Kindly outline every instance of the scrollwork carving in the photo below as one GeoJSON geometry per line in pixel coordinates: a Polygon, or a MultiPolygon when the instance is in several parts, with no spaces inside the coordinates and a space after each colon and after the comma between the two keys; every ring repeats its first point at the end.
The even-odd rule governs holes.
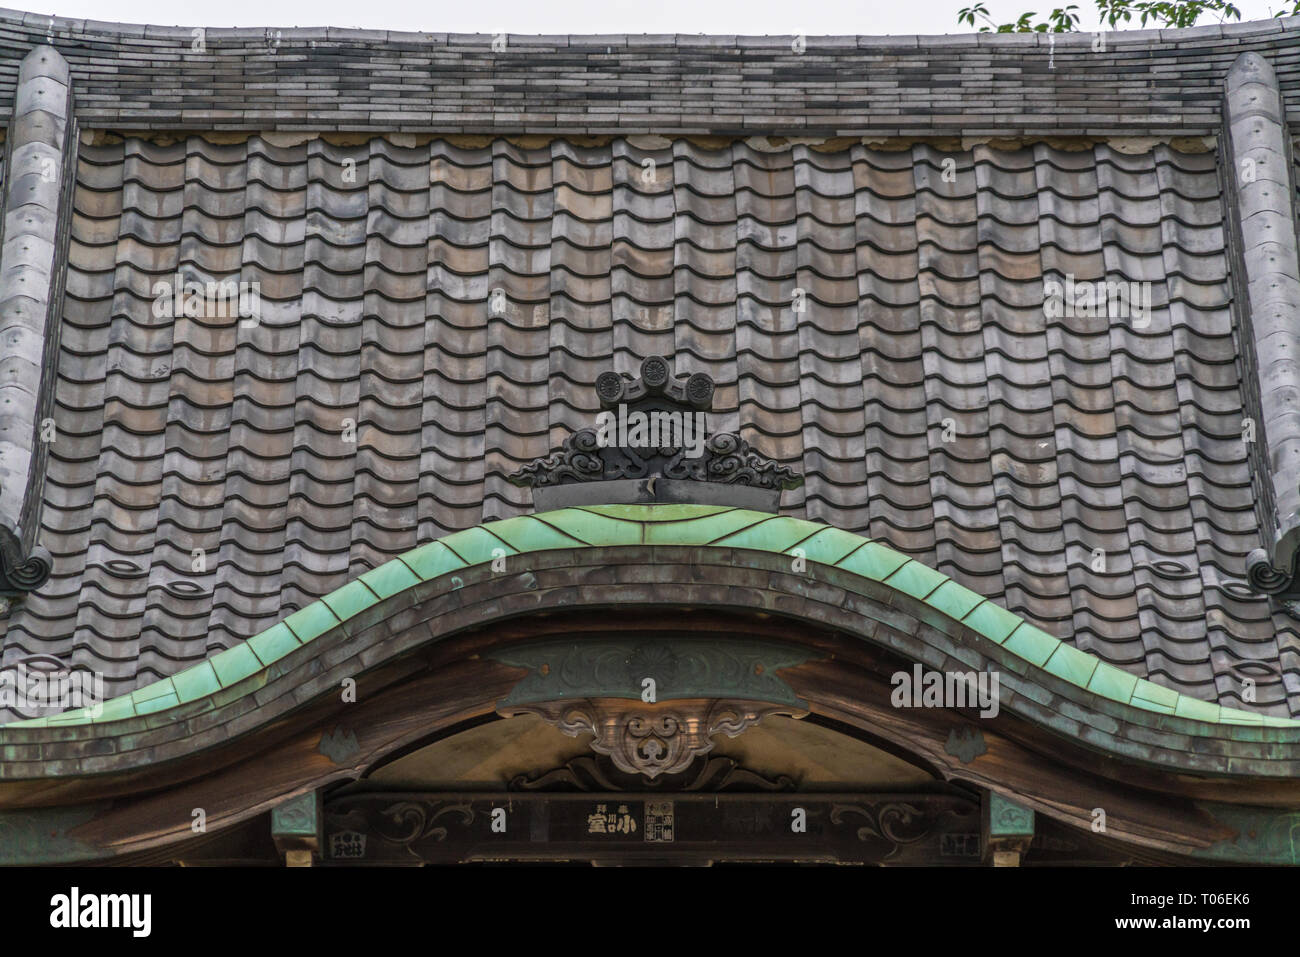
{"type": "Polygon", "coordinates": [[[1297,576],[1294,567],[1290,570],[1280,569],[1273,566],[1265,549],[1257,548],[1248,555],[1245,563],[1247,580],[1252,588],[1257,592],[1270,595],[1285,595],[1293,598],[1294,584],[1297,576]]]}
{"type": "Polygon", "coordinates": [[[52,559],[48,551],[39,545],[32,548],[30,552],[25,554],[20,539],[8,528],[0,524],[0,595],[13,595],[32,591],[40,587],[48,578],[52,569],[52,559]]]}
{"type": "Polygon", "coordinates": [[[861,842],[876,840],[887,842],[892,847],[883,859],[888,860],[902,846],[920,841],[930,834],[935,823],[923,807],[907,802],[890,802],[881,804],[837,804],[832,806],[830,816],[831,824],[844,826],[852,817],[860,817],[865,820],[856,830],[857,837],[861,842]]]}
{"type": "Polygon", "coordinates": [[[618,770],[652,779],[682,772],[698,757],[713,749],[713,734],[737,735],[770,714],[801,716],[805,713],[788,706],[764,702],[693,699],[665,702],[653,705],[619,699],[587,699],[510,706],[501,710],[504,715],[536,714],[570,736],[592,734],[591,749],[598,754],[607,756],[618,770]]]}
{"type": "Polygon", "coordinates": [[[542,487],[555,484],[560,484],[566,480],[585,481],[604,478],[606,465],[601,455],[602,449],[597,440],[596,431],[584,428],[565,439],[560,449],[520,468],[508,478],[512,483],[523,486],[542,487]]]}
{"type": "Polygon", "coordinates": [[[473,823],[474,813],[469,804],[444,804],[426,801],[403,801],[382,809],[381,819],[387,826],[376,828],[376,833],[386,841],[403,846],[426,840],[443,841],[447,835],[447,828],[437,823],[446,815],[459,815],[461,825],[467,826],[473,823]]]}
{"type": "MultiPolygon", "coordinates": [[[[559,449],[523,466],[507,477],[512,483],[537,489],[576,483],[650,478],[656,476],[777,491],[799,487],[804,480],[797,473],[757,452],[736,433],[718,432],[691,448],[669,444],[649,446],[601,445],[598,429],[586,428],[574,432],[559,449]]],[[[676,377],[667,359],[652,355],[643,361],[639,378],[605,371],[596,378],[595,392],[602,409],[626,406],[637,414],[699,415],[711,408],[715,392],[714,379],[702,372],[676,377]]]]}

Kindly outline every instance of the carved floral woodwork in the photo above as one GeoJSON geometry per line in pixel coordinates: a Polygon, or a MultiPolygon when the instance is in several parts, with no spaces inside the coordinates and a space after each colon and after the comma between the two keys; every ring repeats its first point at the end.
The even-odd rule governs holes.
{"type": "Polygon", "coordinates": [[[971,866],[980,864],[979,803],[972,795],[953,792],[862,793],[851,796],[808,793],[662,793],[654,795],[599,791],[589,793],[359,792],[327,797],[325,808],[325,855],[330,862],[375,864],[448,863],[471,860],[578,860],[706,863],[714,861],[771,860],[827,861],[908,865],[944,863],[971,866]],[[790,823],[796,810],[806,822],[806,830],[793,830],[790,823]]]}
{"type": "Polygon", "coordinates": [[[874,840],[886,842],[890,847],[883,859],[887,860],[895,854],[900,846],[917,842],[929,836],[936,823],[928,808],[920,804],[906,801],[889,801],[882,803],[833,804],[830,814],[831,824],[842,825],[852,822],[858,824],[856,833],[858,840],[866,842],[874,840]]]}
{"type": "Polygon", "coordinates": [[[784,705],[766,702],[710,699],[680,699],[652,704],[622,699],[577,699],[508,706],[499,711],[507,717],[525,713],[537,715],[570,736],[592,734],[591,749],[608,757],[619,770],[652,778],[682,772],[698,757],[713,749],[712,737],[718,733],[734,737],[764,717],[775,714],[801,718],[806,712],[784,705]]]}

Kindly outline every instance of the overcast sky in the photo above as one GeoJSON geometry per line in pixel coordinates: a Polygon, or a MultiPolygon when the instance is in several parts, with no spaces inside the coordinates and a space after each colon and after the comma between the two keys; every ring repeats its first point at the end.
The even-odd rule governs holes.
{"type": "MultiPolygon", "coordinates": [[[[914,34],[967,32],[956,21],[957,11],[973,0],[739,0],[493,0],[449,3],[414,0],[224,0],[220,2],[179,4],[171,0],[28,0],[20,9],[66,17],[167,25],[204,26],[332,26],[437,32],[582,33],[706,33],[756,35],[767,34],[914,34]]],[[[999,20],[1011,20],[1029,9],[1045,13],[1063,0],[985,0],[999,20]]],[[[1282,7],[1287,0],[1236,0],[1244,19],[1263,19],[1282,7]]],[[[1085,28],[1096,24],[1092,0],[1078,0],[1085,28]]]]}

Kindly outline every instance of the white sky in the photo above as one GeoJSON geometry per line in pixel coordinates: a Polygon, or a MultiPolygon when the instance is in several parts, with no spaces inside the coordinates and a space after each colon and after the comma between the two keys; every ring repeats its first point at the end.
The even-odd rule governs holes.
{"type": "MultiPolygon", "coordinates": [[[[922,34],[967,32],[968,28],[957,25],[956,12],[973,0],[678,0],[485,0],[453,3],[415,0],[224,0],[212,3],[179,4],[170,0],[11,0],[34,13],[123,22],[192,26],[330,26],[437,32],[580,33],[702,33],[751,35],[772,34],[922,34]]],[[[1066,0],[984,0],[1000,23],[1031,9],[1043,14],[1066,0]]],[[[1236,0],[1245,20],[1264,18],[1284,6],[1288,0],[1236,0]]],[[[1077,0],[1085,29],[1097,24],[1092,0],[1077,0]]]]}

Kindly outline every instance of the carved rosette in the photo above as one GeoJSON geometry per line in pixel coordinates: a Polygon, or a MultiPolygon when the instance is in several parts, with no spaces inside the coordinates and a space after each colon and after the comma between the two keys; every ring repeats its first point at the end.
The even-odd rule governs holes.
{"type": "Polygon", "coordinates": [[[508,706],[500,711],[503,715],[534,714],[571,736],[592,734],[591,750],[608,757],[619,770],[631,774],[641,774],[653,780],[661,775],[681,773],[698,757],[713,749],[712,736],[721,733],[734,737],[770,714],[800,717],[807,712],[768,702],[691,699],[648,704],[620,699],[583,699],[508,706]]]}

